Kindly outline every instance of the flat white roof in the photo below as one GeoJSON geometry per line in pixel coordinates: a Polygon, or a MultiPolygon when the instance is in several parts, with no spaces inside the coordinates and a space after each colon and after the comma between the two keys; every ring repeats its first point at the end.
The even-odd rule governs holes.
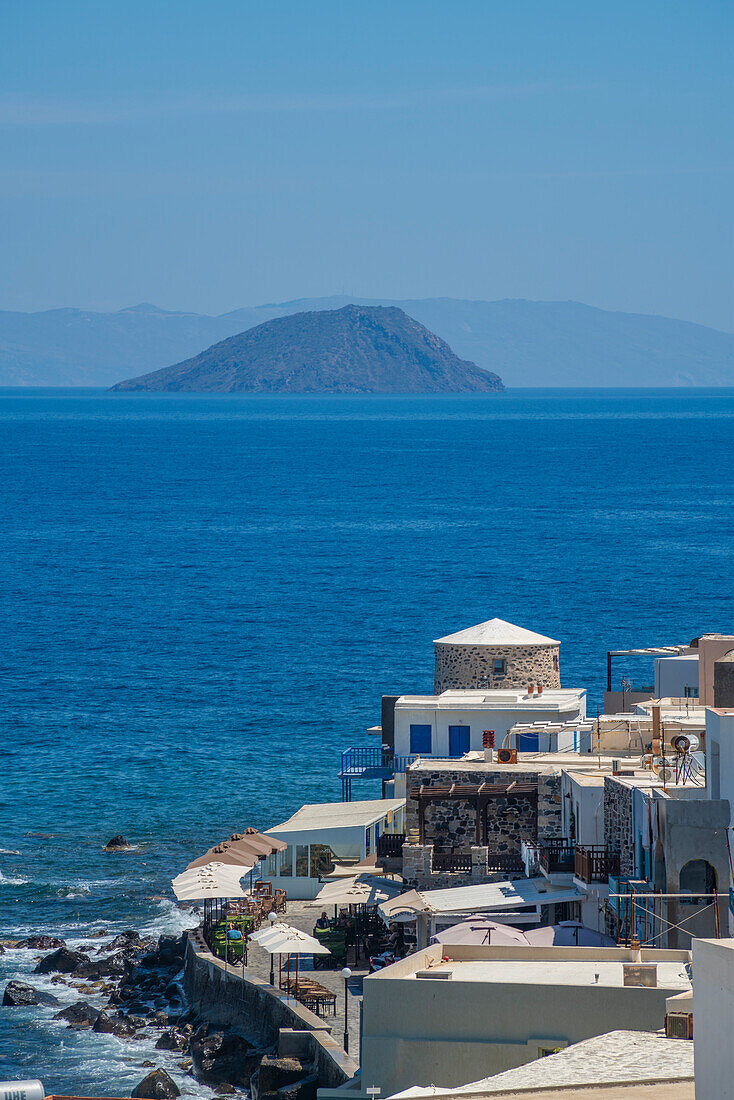
{"type": "Polygon", "coordinates": [[[497,618],[493,618],[487,621],[446,636],[433,640],[437,643],[468,644],[494,646],[535,645],[560,645],[558,641],[497,618]]]}
{"type": "Polygon", "coordinates": [[[586,694],[586,689],[553,689],[531,694],[515,689],[469,690],[448,690],[438,695],[405,695],[398,697],[395,708],[505,710],[519,709],[524,712],[536,710],[540,711],[576,709],[586,694]]]}
{"type": "Polygon", "coordinates": [[[286,821],[267,830],[267,833],[275,835],[292,832],[315,831],[338,828],[367,827],[380,820],[390,811],[395,812],[405,806],[405,798],[394,799],[355,801],[339,803],[309,804],[305,805],[286,821]]]}
{"type": "MultiPolygon", "coordinates": [[[[593,986],[612,987],[624,987],[623,961],[588,958],[582,960],[568,959],[554,960],[529,958],[525,960],[492,959],[454,960],[431,967],[431,973],[451,972],[453,981],[478,982],[489,984],[549,985],[569,987],[593,986]]],[[[656,962],[658,986],[668,989],[688,990],[691,986],[683,961],[672,960],[656,962]]],[[[445,948],[450,954],[450,947],[445,948]]]]}

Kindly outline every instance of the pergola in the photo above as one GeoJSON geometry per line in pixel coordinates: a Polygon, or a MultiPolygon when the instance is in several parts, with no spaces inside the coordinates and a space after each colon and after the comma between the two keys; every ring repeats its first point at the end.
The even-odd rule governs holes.
{"type": "Polygon", "coordinates": [[[506,784],[502,783],[460,784],[433,785],[427,786],[421,783],[420,788],[411,792],[411,799],[418,801],[419,831],[419,844],[425,844],[425,814],[427,806],[432,803],[456,800],[466,801],[474,805],[476,816],[476,845],[487,845],[489,832],[487,817],[487,807],[499,798],[514,797],[537,798],[538,794],[537,784],[519,782],[515,780],[506,784]]]}

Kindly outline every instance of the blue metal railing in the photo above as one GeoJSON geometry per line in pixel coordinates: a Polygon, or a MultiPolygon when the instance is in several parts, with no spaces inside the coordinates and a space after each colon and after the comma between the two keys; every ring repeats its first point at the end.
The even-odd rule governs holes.
{"type": "Polygon", "coordinates": [[[341,777],[350,776],[356,778],[390,778],[393,774],[403,774],[417,757],[413,754],[409,755],[396,755],[391,747],[384,746],[353,746],[341,752],[341,769],[340,773],[341,777]]]}

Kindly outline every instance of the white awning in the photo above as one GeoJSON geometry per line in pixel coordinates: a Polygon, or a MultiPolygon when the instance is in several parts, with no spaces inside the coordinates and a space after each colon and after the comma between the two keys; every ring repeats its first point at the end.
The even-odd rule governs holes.
{"type": "Polygon", "coordinates": [[[555,887],[542,877],[531,879],[482,884],[431,891],[412,891],[381,904],[378,909],[386,920],[414,920],[417,914],[438,915],[472,913],[504,913],[530,906],[540,906],[580,900],[583,896],[576,886],[555,887]]]}
{"type": "Polygon", "coordinates": [[[331,954],[330,950],[317,939],[290,925],[276,922],[271,926],[260,930],[249,937],[250,942],[254,942],[265,949],[269,954],[317,954],[322,955],[331,954]]]}
{"type": "Polygon", "coordinates": [[[309,908],[322,908],[334,905],[348,905],[355,904],[378,905],[398,895],[402,888],[402,883],[369,875],[360,875],[347,879],[343,879],[327,883],[312,902],[307,903],[309,908]]]}
{"type": "Polygon", "coordinates": [[[229,898],[247,896],[240,885],[240,879],[249,869],[227,865],[217,862],[213,862],[192,870],[187,870],[171,881],[177,900],[199,900],[229,898]]]}

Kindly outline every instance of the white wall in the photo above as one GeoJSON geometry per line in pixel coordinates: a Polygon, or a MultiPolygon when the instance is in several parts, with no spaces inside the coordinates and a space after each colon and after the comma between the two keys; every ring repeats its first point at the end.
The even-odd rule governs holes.
{"type": "Polygon", "coordinates": [[[656,699],[684,697],[686,685],[692,688],[698,688],[699,663],[697,654],[683,656],[654,658],[655,671],[654,690],[656,699]]]}
{"type": "Polygon", "coordinates": [[[562,808],[564,836],[569,836],[569,801],[573,806],[576,822],[576,841],[583,846],[600,845],[605,844],[603,803],[604,793],[603,782],[597,785],[585,785],[575,780],[573,773],[563,771],[562,776],[562,808]],[[566,794],[571,794],[571,799],[566,798],[566,794]]]}
{"type": "MultiPolygon", "coordinates": [[[[470,751],[482,750],[482,736],[485,729],[495,730],[495,745],[499,748],[511,727],[520,722],[548,722],[559,723],[585,717],[586,707],[586,695],[582,692],[577,710],[571,709],[561,712],[556,708],[541,709],[535,703],[532,710],[519,704],[503,710],[479,706],[450,709],[436,706],[412,707],[395,706],[395,752],[399,755],[410,754],[410,724],[430,725],[432,730],[432,756],[446,759],[449,755],[449,726],[470,726],[470,751]]],[[[573,749],[572,734],[570,748],[573,749]]],[[[550,751],[556,751],[554,745],[550,751]]]]}
{"type": "Polygon", "coordinates": [[[734,713],[720,714],[707,707],[706,714],[706,777],[708,797],[714,799],[726,799],[734,807],[734,713]]]}
{"type": "Polygon", "coordinates": [[[693,940],[694,994],[694,1035],[695,1093],[697,1100],[730,1100],[734,1081],[734,1044],[731,1040],[732,1021],[734,1017],[734,940],[693,940]]]}

